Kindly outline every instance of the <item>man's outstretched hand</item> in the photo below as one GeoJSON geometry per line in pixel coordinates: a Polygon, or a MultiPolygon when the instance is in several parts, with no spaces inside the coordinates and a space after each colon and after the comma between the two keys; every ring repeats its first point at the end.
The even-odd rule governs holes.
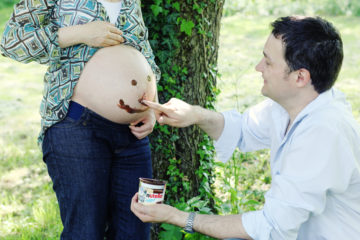
{"type": "Polygon", "coordinates": [[[198,120],[197,107],[189,104],[179,99],[173,98],[165,104],[159,104],[151,101],[143,100],[143,103],[155,110],[156,119],[161,126],[165,124],[176,127],[186,127],[193,124],[196,124],[198,120]]]}
{"type": "Polygon", "coordinates": [[[217,140],[220,136],[223,130],[225,124],[223,115],[214,111],[208,110],[196,105],[191,105],[181,100],[175,98],[171,98],[167,103],[163,104],[159,104],[154,102],[143,100],[143,103],[153,109],[155,112],[156,119],[160,125],[166,124],[175,127],[186,127],[195,124],[197,125],[211,137],[212,139],[217,140]]]}

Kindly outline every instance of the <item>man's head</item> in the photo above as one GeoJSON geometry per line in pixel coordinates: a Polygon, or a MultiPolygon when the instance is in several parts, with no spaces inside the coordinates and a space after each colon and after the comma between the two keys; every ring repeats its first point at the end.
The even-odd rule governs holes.
{"type": "Polygon", "coordinates": [[[284,57],[289,69],[289,73],[303,68],[309,71],[312,85],[317,92],[321,93],[331,88],[338,76],[342,64],[343,54],[342,40],[339,34],[332,24],[321,18],[303,17],[305,18],[295,17],[284,17],[278,19],[271,24],[272,28],[273,28],[272,33],[276,38],[282,40],[284,47],[284,57]]]}

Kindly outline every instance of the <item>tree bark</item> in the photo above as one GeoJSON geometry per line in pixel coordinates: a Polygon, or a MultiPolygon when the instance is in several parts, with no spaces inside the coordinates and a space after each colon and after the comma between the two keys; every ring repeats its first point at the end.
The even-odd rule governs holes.
{"type": "MultiPolygon", "coordinates": [[[[219,45],[220,23],[223,10],[224,0],[203,0],[207,5],[200,13],[193,8],[192,0],[179,0],[180,6],[180,18],[193,21],[197,27],[200,23],[204,34],[199,33],[196,26],[192,32],[191,36],[184,33],[179,36],[180,46],[176,49],[171,61],[175,65],[179,66],[183,69],[186,68],[188,73],[186,79],[176,79],[184,91],[180,94],[187,103],[208,107],[208,97],[214,95],[212,86],[216,86],[218,53],[219,45]]],[[[167,146],[172,149],[172,158],[179,160],[177,165],[180,170],[185,176],[177,181],[188,181],[190,190],[185,191],[185,196],[181,194],[169,194],[168,193],[172,189],[167,189],[168,196],[172,198],[170,202],[175,203],[179,201],[182,196],[186,201],[198,195],[201,182],[196,172],[200,165],[200,157],[197,153],[199,149],[199,145],[204,139],[204,133],[196,126],[189,127],[176,130],[169,129],[169,131],[176,131],[179,137],[176,141],[169,140],[161,137],[163,133],[155,130],[150,137],[152,148],[153,170],[154,178],[167,180],[169,177],[167,173],[169,166],[169,150],[160,149],[167,146]],[[159,147],[159,139],[161,139],[161,147],[159,147]]],[[[154,4],[155,0],[149,1],[142,1],[144,17],[149,31],[149,39],[151,40],[156,32],[158,39],[162,39],[162,31],[156,30],[155,22],[147,21],[147,14],[153,14],[150,7],[154,4]]],[[[159,100],[162,104],[168,100],[169,95],[165,90],[159,93],[159,100]]],[[[161,44],[152,44],[153,50],[156,56],[159,50],[163,50],[161,44]]],[[[157,234],[159,226],[156,225],[151,239],[158,239],[157,234]]],[[[167,71],[160,65],[163,74],[167,71]]],[[[180,32],[180,23],[177,28],[180,32]]],[[[182,188],[177,190],[180,191],[184,192],[182,188]]]]}
{"type": "MultiPolygon", "coordinates": [[[[184,35],[181,41],[182,44],[176,59],[174,59],[177,64],[188,69],[188,78],[182,83],[184,88],[183,97],[188,103],[205,107],[207,97],[211,95],[213,90],[207,86],[216,86],[216,80],[217,74],[216,70],[218,55],[220,27],[220,22],[222,15],[224,1],[215,1],[212,3],[208,0],[208,7],[203,9],[202,18],[206,19],[210,22],[202,27],[206,34],[199,34],[194,30],[191,37],[184,35]]],[[[194,170],[199,169],[199,155],[197,154],[199,143],[203,141],[204,135],[198,127],[188,127],[179,130],[180,139],[175,144],[177,157],[183,160],[180,165],[188,177],[190,184],[190,190],[187,199],[191,198],[198,195],[199,182],[194,170]]],[[[192,19],[195,23],[196,21],[193,17],[195,14],[192,6],[183,1],[182,6],[182,17],[185,19],[192,19]]]]}

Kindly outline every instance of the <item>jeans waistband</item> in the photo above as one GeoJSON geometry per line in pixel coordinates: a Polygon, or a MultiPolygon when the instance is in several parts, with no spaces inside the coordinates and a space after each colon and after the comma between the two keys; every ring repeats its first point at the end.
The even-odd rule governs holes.
{"type": "Polygon", "coordinates": [[[67,117],[69,117],[77,121],[82,117],[83,117],[84,113],[85,112],[87,116],[86,118],[91,120],[93,123],[98,124],[105,125],[111,128],[117,128],[115,129],[130,131],[129,128],[129,124],[125,124],[117,123],[111,121],[107,119],[87,108],[76,102],[72,101],[70,101],[67,117]]]}
{"type": "Polygon", "coordinates": [[[85,109],[85,107],[78,103],[73,101],[70,101],[69,107],[67,115],[68,116],[73,119],[75,120],[79,120],[83,113],[85,109]]]}

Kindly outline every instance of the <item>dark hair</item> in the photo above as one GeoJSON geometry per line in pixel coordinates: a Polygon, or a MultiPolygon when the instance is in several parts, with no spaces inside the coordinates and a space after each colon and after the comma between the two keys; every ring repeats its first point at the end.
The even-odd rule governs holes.
{"type": "Polygon", "coordinates": [[[277,38],[281,38],[285,46],[285,59],[291,71],[295,71],[301,68],[307,69],[310,73],[313,86],[318,93],[321,93],[329,89],[333,86],[341,68],[343,57],[343,50],[342,41],[340,35],[331,23],[319,17],[314,18],[310,17],[301,18],[300,17],[287,17],[279,18],[270,25],[273,27],[272,34],[277,38]]]}

